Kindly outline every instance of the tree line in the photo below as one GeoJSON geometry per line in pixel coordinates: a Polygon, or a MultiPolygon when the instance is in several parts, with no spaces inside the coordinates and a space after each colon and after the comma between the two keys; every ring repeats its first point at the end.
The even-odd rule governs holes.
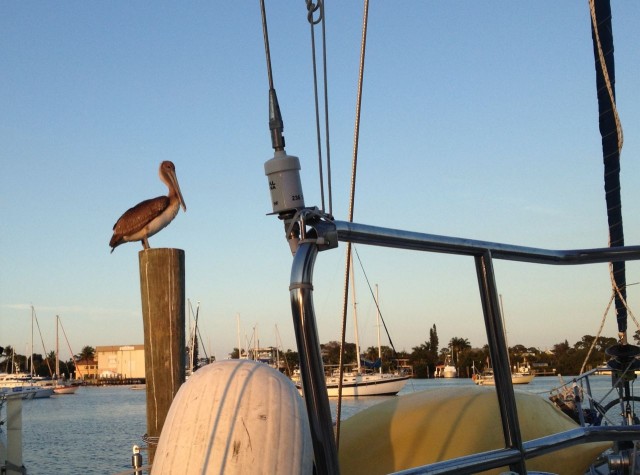
{"type": "MultiPolygon", "coordinates": [[[[480,348],[474,348],[467,338],[452,337],[446,345],[441,347],[435,323],[429,331],[429,338],[422,343],[412,348],[411,352],[397,351],[386,345],[381,347],[382,365],[384,370],[393,369],[398,360],[403,360],[413,367],[414,375],[419,378],[433,377],[437,366],[448,362],[457,368],[459,377],[471,377],[473,372],[481,372],[490,366],[488,344],[480,348]]],[[[615,338],[585,335],[571,346],[567,340],[554,344],[551,350],[545,351],[519,344],[509,347],[509,355],[512,366],[530,366],[535,370],[568,375],[575,375],[601,365],[608,360],[605,350],[618,342],[615,338]]],[[[30,372],[32,364],[34,376],[51,376],[55,370],[55,355],[53,351],[46,355],[34,354],[31,363],[28,356],[18,354],[11,346],[0,347],[0,371],[9,373],[14,372],[30,372]]],[[[65,361],[60,361],[61,373],[69,375],[74,375],[76,364],[87,364],[95,359],[95,348],[85,345],[80,353],[65,361]]],[[[338,365],[340,361],[340,343],[335,341],[320,344],[324,365],[338,365]]],[[[298,353],[289,349],[280,353],[288,373],[299,366],[298,353]]],[[[356,344],[346,342],[343,349],[343,362],[353,364],[356,360],[356,344]]],[[[361,356],[371,361],[378,359],[378,348],[372,346],[361,351],[361,356]]],[[[640,329],[632,336],[636,343],[640,342],[640,329]]],[[[229,357],[238,358],[238,349],[234,348],[229,357]]]]}
{"type": "MultiPolygon", "coordinates": [[[[54,351],[49,352],[46,356],[35,352],[31,357],[19,354],[15,350],[11,345],[0,347],[0,372],[13,373],[33,373],[34,376],[49,377],[55,375],[56,365],[56,355],[54,351]]],[[[59,360],[61,376],[65,375],[69,377],[73,376],[76,370],[76,364],[88,364],[95,359],[95,348],[89,346],[85,346],[80,353],[67,360],[59,360]]]]}
{"type": "MultiPolygon", "coordinates": [[[[481,372],[491,366],[488,345],[478,348],[474,347],[466,337],[452,337],[446,346],[440,346],[436,325],[429,330],[429,339],[412,348],[411,352],[395,350],[389,346],[381,346],[381,357],[383,370],[393,369],[400,359],[412,366],[415,377],[420,378],[433,377],[437,366],[447,363],[453,364],[458,372],[458,377],[471,377],[474,371],[481,372]]],[[[617,340],[613,338],[585,335],[571,346],[567,340],[554,344],[550,350],[542,351],[536,347],[529,347],[519,344],[509,347],[509,356],[512,367],[529,366],[535,371],[553,374],[576,375],[602,365],[609,359],[605,352],[608,347],[617,344],[617,340]]],[[[320,344],[324,365],[338,365],[340,361],[340,343],[335,341],[320,344]]],[[[357,354],[355,343],[345,343],[343,350],[343,363],[355,363],[357,354]]],[[[297,352],[290,350],[280,353],[285,362],[285,368],[298,368],[299,361],[297,352]]],[[[361,356],[371,361],[378,359],[378,347],[369,347],[361,351],[361,356]]],[[[633,337],[637,344],[640,340],[640,331],[636,331],[633,337]]],[[[238,351],[236,347],[230,357],[237,357],[238,351]]]]}

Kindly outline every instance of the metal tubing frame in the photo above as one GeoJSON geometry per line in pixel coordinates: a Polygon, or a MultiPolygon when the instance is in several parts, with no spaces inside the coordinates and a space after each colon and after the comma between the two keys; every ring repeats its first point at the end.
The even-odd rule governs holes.
{"type": "Polygon", "coordinates": [[[300,360],[300,370],[304,393],[304,398],[308,414],[315,457],[316,473],[325,474],[339,474],[339,469],[337,451],[325,379],[315,314],[313,303],[312,284],[313,269],[318,252],[318,247],[314,243],[304,242],[298,248],[294,258],[291,275],[290,296],[294,328],[300,360]]]}
{"type": "Polygon", "coordinates": [[[398,230],[341,221],[331,222],[332,228],[329,232],[324,221],[323,226],[316,226],[319,236],[317,243],[312,240],[301,241],[292,265],[290,292],[294,325],[300,360],[301,375],[313,441],[317,473],[339,474],[339,465],[325,380],[312,297],[313,283],[313,269],[318,251],[326,248],[320,244],[327,232],[337,233],[338,241],[410,250],[474,256],[490,354],[494,368],[496,388],[506,448],[454,459],[398,472],[404,474],[462,474],[506,466],[521,473],[526,473],[526,459],[558,450],[564,447],[592,441],[640,439],[640,429],[627,427],[585,427],[522,443],[506,344],[493,268],[493,259],[556,265],[577,265],[632,260],[640,260],[640,246],[569,250],[550,250],[398,230]]]}
{"type": "MultiPolygon", "coordinates": [[[[494,373],[495,383],[501,417],[504,439],[507,448],[523,452],[521,435],[518,420],[515,396],[511,379],[511,371],[508,351],[499,303],[499,295],[497,289],[491,256],[491,252],[487,250],[481,255],[475,257],[476,269],[491,360],[494,373]]],[[[526,467],[522,458],[510,465],[510,470],[519,473],[526,473],[526,467]]]]}

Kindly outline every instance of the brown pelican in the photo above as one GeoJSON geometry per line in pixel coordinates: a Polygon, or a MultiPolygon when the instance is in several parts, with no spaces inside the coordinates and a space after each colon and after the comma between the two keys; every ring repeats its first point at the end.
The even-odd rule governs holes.
{"type": "Polygon", "coordinates": [[[129,209],[118,219],[113,228],[114,232],[109,244],[112,252],[119,245],[125,242],[141,241],[144,249],[149,249],[148,237],[152,236],[165,227],[175,218],[181,205],[186,213],[186,208],[176,176],[174,164],[170,161],[164,161],[160,164],[159,173],[160,179],[166,184],[169,190],[168,196],[161,196],[146,200],[129,209]]]}

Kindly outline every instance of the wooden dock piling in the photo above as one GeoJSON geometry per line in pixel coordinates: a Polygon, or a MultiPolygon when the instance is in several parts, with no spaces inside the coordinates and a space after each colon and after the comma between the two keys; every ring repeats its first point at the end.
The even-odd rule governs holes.
{"type": "Polygon", "coordinates": [[[139,262],[144,335],[145,357],[147,416],[147,433],[149,440],[148,462],[152,464],[157,442],[172,401],[180,386],[185,381],[185,255],[182,249],[155,248],[139,251],[139,262]]]}

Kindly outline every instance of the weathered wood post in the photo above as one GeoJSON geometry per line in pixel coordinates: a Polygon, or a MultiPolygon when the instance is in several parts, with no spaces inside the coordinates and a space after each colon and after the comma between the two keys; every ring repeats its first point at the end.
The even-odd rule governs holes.
{"type": "MultiPolygon", "coordinates": [[[[174,396],[185,379],[185,255],[183,250],[167,248],[156,248],[140,251],[139,259],[145,352],[147,419],[147,435],[152,442],[157,441],[174,396]]],[[[156,447],[156,443],[149,443],[148,463],[152,463],[156,447]]]]}

